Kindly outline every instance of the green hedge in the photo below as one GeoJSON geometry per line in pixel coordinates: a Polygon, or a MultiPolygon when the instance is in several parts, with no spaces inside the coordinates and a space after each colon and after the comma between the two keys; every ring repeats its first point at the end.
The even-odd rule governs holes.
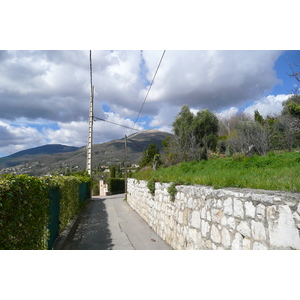
{"type": "Polygon", "coordinates": [[[7,249],[11,250],[18,249],[47,249],[49,240],[50,205],[51,190],[55,189],[59,189],[59,231],[64,230],[66,226],[70,221],[79,211],[82,206],[82,201],[85,201],[90,195],[89,189],[91,183],[86,181],[86,185],[83,189],[87,192],[85,197],[82,193],[82,184],[88,179],[84,177],[81,178],[72,176],[68,176],[43,179],[26,175],[2,175],[0,178],[0,249],[7,249]]]}
{"type": "Polygon", "coordinates": [[[57,184],[59,188],[60,198],[60,219],[59,217],[60,225],[59,229],[61,233],[74,216],[78,213],[79,209],[79,186],[81,182],[79,178],[72,176],[65,176],[61,177],[56,177],[52,180],[57,184]]]}
{"type": "Polygon", "coordinates": [[[108,185],[108,191],[112,193],[113,194],[120,193],[124,193],[125,191],[125,180],[122,178],[109,178],[105,180],[108,185]]]}
{"type": "Polygon", "coordinates": [[[30,177],[26,175],[22,175],[16,176],[12,175],[0,176],[0,249],[8,249],[12,250],[17,249],[47,249],[47,241],[49,233],[47,226],[49,219],[49,202],[47,184],[44,180],[34,177],[30,177]]]}

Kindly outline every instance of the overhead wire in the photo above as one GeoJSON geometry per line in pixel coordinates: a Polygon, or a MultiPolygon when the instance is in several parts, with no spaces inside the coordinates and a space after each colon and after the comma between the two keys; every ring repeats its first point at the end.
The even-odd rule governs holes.
{"type": "MultiPolygon", "coordinates": [[[[100,118],[93,116],[95,117],[93,117],[95,121],[98,120],[103,121],[116,125],[129,129],[132,129],[132,127],[130,127],[123,125],[112,122],[104,119],[100,118]]],[[[136,131],[142,131],[138,129],[137,129],[133,129],[136,131]]]]}
{"type": "Polygon", "coordinates": [[[131,133],[133,129],[134,131],[134,128],[139,118],[143,108],[148,96],[155,79],[156,76],[162,61],[166,51],[165,49],[163,52],[160,60],[155,73],[153,77],[152,81],[150,85],[144,100],[140,110],[133,126],[133,128],[132,126],[129,136],[131,133]]]}

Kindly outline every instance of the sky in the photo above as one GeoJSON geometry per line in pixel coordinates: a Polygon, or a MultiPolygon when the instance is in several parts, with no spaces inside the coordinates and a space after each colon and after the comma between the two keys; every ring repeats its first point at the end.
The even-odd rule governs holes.
{"type": "MultiPolygon", "coordinates": [[[[171,132],[173,121],[183,105],[187,104],[193,112],[207,108],[221,117],[228,117],[238,112],[245,112],[252,115],[256,108],[263,116],[280,114],[283,101],[287,99],[297,85],[297,81],[288,75],[291,71],[288,62],[292,64],[300,60],[300,51],[263,50],[167,50],[164,56],[144,106],[134,128],[139,130],[156,129],[171,132]]],[[[73,146],[83,146],[87,144],[89,104],[90,96],[89,50],[1,50],[0,58],[0,155],[5,156],[25,149],[47,144],[61,144],[73,146]]],[[[95,88],[94,101],[94,116],[108,121],[95,121],[93,143],[99,143],[121,138],[137,131],[115,125],[110,122],[133,128],[164,50],[92,50],[93,84],[95,88]]]]}

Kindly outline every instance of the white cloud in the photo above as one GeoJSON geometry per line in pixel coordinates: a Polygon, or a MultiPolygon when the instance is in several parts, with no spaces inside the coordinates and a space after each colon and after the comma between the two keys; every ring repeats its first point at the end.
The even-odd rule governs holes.
{"type": "Polygon", "coordinates": [[[14,126],[0,120],[0,137],[1,135],[0,144],[0,153],[6,153],[7,155],[29,148],[35,147],[45,143],[44,136],[36,128],[25,126],[14,126]]]}
{"type": "MultiPolygon", "coordinates": [[[[167,51],[164,58],[149,96],[149,102],[163,102],[169,105],[181,105],[185,103],[193,107],[200,109],[208,108],[212,110],[216,111],[224,107],[241,105],[244,101],[252,99],[263,94],[266,90],[270,90],[274,85],[278,83],[274,69],[274,63],[281,53],[280,51],[167,51]]],[[[154,59],[157,65],[161,53],[145,52],[144,55],[147,65],[154,66],[154,59]]]]}
{"type": "Polygon", "coordinates": [[[244,113],[249,114],[247,115],[253,116],[255,110],[258,110],[261,115],[265,117],[268,115],[272,116],[273,115],[279,115],[281,112],[283,107],[282,106],[282,102],[288,99],[291,95],[287,95],[281,94],[276,96],[274,95],[270,95],[261,99],[257,101],[253,104],[247,107],[244,111],[244,113]]]}
{"type": "Polygon", "coordinates": [[[218,118],[221,119],[227,119],[231,117],[236,115],[238,113],[239,109],[236,107],[230,107],[230,108],[223,110],[219,113],[217,113],[218,118]]]}

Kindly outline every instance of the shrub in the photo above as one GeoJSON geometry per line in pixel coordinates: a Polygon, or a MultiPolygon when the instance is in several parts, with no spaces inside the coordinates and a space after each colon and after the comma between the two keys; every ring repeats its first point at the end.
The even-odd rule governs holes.
{"type": "Polygon", "coordinates": [[[150,179],[147,184],[147,186],[152,196],[153,195],[154,197],[155,193],[155,181],[152,179],[150,179]]]}
{"type": "Polygon", "coordinates": [[[22,249],[26,250],[33,249],[47,249],[47,241],[49,233],[47,227],[49,220],[49,203],[47,183],[43,180],[35,177],[31,177],[27,175],[5,175],[0,177],[0,249],[11,249],[9,250],[22,249]]]}
{"type": "Polygon", "coordinates": [[[125,191],[125,180],[122,178],[108,178],[106,181],[108,185],[108,191],[112,193],[113,194],[120,193],[124,193],[125,191]]]}
{"type": "Polygon", "coordinates": [[[175,197],[177,192],[176,186],[179,184],[173,183],[169,186],[168,190],[168,194],[169,193],[171,197],[171,201],[175,201],[175,197]]]}
{"type": "Polygon", "coordinates": [[[90,197],[90,183],[86,177],[79,177],[69,176],[43,179],[26,175],[2,175],[0,178],[0,249],[7,249],[11,250],[20,249],[51,249],[54,241],[58,234],[58,222],[60,233],[71,220],[71,219],[86,203],[86,199],[90,197]]]}
{"type": "Polygon", "coordinates": [[[66,226],[71,220],[79,211],[79,187],[81,180],[74,176],[65,176],[61,177],[57,177],[53,179],[57,184],[59,188],[60,196],[60,233],[64,230],[66,226]]]}

